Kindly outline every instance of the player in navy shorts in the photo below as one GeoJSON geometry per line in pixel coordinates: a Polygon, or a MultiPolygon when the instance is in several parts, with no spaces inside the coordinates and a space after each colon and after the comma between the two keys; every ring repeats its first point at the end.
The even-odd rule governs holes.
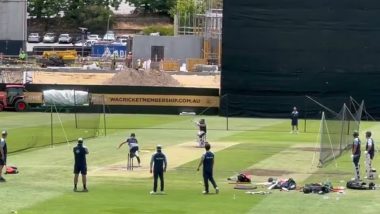
{"type": "Polygon", "coordinates": [[[79,172],[82,176],[83,190],[84,192],[88,192],[88,190],[86,184],[87,167],[86,156],[87,155],[89,154],[88,149],[84,146],[83,145],[83,139],[79,137],[77,146],[73,148],[74,157],[75,161],[74,166],[74,190],[76,193],[77,189],[77,185],[79,176],[79,172]]]}
{"type": "Polygon", "coordinates": [[[291,123],[292,129],[291,133],[298,133],[298,122],[299,112],[298,112],[296,107],[294,107],[292,112],[291,115],[291,123]]]}

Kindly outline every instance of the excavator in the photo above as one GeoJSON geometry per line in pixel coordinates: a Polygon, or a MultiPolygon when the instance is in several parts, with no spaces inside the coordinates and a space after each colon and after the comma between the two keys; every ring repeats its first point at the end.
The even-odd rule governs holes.
{"type": "Polygon", "coordinates": [[[67,50],[63,51],[44,51],[41,59],[40,60],[41,66],[44,67],[50,66],[59,67],[63,67],[68,64],[74,63],[78,56],[77,51],[75,50],[67,50]]]}

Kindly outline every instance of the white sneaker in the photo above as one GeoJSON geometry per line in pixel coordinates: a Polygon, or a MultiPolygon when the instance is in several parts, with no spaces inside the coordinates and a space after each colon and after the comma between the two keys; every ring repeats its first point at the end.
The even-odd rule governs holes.
{"type": "Polygon", "coordinates": [[[208,192],[204,191],[203,190],[202,194],[208,194],[208,192]]]}
{"type": "Polygon", "coordinates": [[[215,188],[216,194],[219,194],[219,188],[217,187],[215,188]]]}
{"type": "Polygon", "coordinates": [[[166,193],[163,191],[160,192],[161,195],[165,195],[166,193]]]}
{"type": "Polygon", "coordinates": [[[151,191],[150,194],[153,195],[157,193],[155,191],[151,191]]]}

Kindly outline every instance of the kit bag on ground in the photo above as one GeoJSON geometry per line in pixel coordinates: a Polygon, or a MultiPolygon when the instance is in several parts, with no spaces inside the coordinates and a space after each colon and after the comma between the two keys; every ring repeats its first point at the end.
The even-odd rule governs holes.
{"type": "Polygon", "coordinates": [[[251,182],[251,180],[247,175],[243,174],[239,174],[237,177],[237,181],[240,182],[245,182],[243,183],[251,182]]]}
{"type": "Polygon", "coordinates": [[[312,183],[310,184],[306,184],[303,188],[303,192],[306,194],[313,193],[320,194],[324,194],[329,193],[332,189],[331,183],[330,185],[329,183],[323,184],[316,183],[312,183]]]}
{"type": "Polygon", "coordinates": [[[348,189],[363,190],[374,190],[376,186],[373,182],[371,182],[368,184],[364,182],[359,181],[355,181],[356,180],[352,181],[348,181],[346,186],[347,186],[348,189]]]}
{"type": "Polygon", "coordinates": [[[288,190],[292,190],[296,189],[296,182],[293,180],[295,179],[289,178],[287,181],[281,184],[281,189],[284,188],[286,188],[288,190]]]}
{"type": "Polygon", "coordinates": [[[17,167],[13,166],[8,166],[10,167],[6,167],[6,171],[5,174],[18,174],[19,172],[17,167]]]}

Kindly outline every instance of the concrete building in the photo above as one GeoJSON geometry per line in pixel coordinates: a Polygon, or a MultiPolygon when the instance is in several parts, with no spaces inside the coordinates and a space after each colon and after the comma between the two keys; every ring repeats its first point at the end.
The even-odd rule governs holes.
{"type": "Polygon", "coordinates": [[[203,42],[202,37],[193,35],[187,36],[135,36],[133,40],[133,56],[134,60],[140,59],[144,61],[149,59],[153,62],[158,62],[164,59],[167,60],[178,60],[181,64],[186,63],[186,59],[191,58],[202,58],[202,50],[203,42]]]}
{"type": "Polygon", "coordinates": [[[27,0],[0,0],[0,53],[3,53],[5,55],[18,55],[20,48],[25,49],[26,45],[27,31],[26,21],[27,11],[27,0]]]}

